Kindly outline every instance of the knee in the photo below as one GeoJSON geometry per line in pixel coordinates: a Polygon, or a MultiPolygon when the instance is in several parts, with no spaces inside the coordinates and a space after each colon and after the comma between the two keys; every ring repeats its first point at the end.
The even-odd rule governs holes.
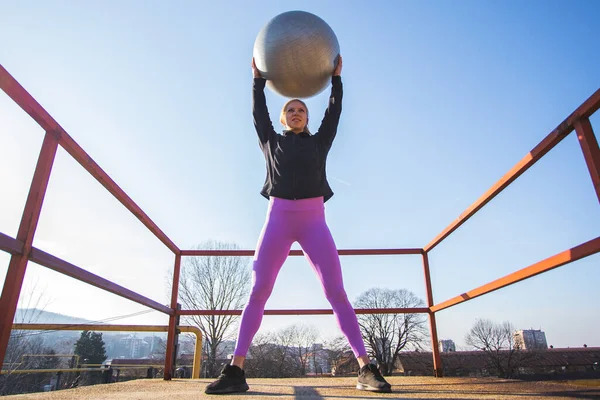
{"type": "Polygon", "coordinates": [[[268,282],[260,282],[256,281],[251,290],[249,302],[255,302],[266,303],[271,294],[273,289],[273,285],[268,282]]]}
{"type": "Polygon", "coordinates": [[[346,293],[343,287],[339,286],[341,287],[336,287],[326,288],[325,291],[325,295],[327,299],[332,305],[337,304],[344,303],[348,302],[348,298],[346,293]]]}

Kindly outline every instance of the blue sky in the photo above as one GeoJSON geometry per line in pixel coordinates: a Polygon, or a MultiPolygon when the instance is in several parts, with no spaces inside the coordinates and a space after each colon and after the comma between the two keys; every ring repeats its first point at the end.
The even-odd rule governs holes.
{"type": "MultiPolygon", "coordinates": [[[[304,2],[293,7],[283,2],[106,1],[101,3],[66,1],[0,2],[0,62],[181,248],[190,248],[207,239],[230,241],[253,249],[264,220],[267,203],[259,194],[266,173],[250,116],[251,57],[254,40],[261,27],[276,14],[298,8],[320,15],[336,32],[344,59],[344,108],[336,140],[328,160],[328,176],[335,195],[327,204],[328,223],[340,248],[424,247],[600,86],[599,3],[592,1],[456,1],[304,2]]],[[[576,138],[572,135],[430,254],[435,301],[442,301],[598,236],[600,208],[576,138]]],[[[57,157],[34,245],[160,302],[167,302],[165,279],[173,262],[172,254],[61,149],[57,157]]],[[[542,328],[554,347],[598,346],[597,290],[600,258],[596,255],[437,314],[439,338],[451,338],[464,347],[464,336],[477,317],[511,321],[517,329],[542,328]]],[[[0,94],[0,232],[15,236],[44,132],[4,94],[0,94]]],[[[30,263],[25,284],[44,286],[49,311],[98,320],[146,309],[30,263]]],[[[370,287],[406,288],[425,298],[420,257],[414,256],[342,257],[346,288],[352,302],[370,287]]],[[[266,308],[329,308],[315,276],[304,258],[294,257],[286,262],[266,308]]],[[[332,316],[264,318],[263,331],[303,322],[318,325],[325,339],[339,333],[332,316]]],[[[327,91],[307,101],[315,131],[327,101],[327,91]]],[[[166,317],[154,311],[121,323],[167,323],[166,317]]],[[[285,99],[269,91],[267,97],[273,121],[285,99]]],[[[0,253],[0,274],[5,275],[9,257],[0,253]]],[[[597,131],[600,116],[591,118],[597,131]]]]}

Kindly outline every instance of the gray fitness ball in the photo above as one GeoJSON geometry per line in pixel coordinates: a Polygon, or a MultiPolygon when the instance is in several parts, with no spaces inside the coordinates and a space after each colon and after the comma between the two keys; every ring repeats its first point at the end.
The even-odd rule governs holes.
{"type": "Polygon", "coordinates": [[[255,41],[253,52],[256,65],[263,78],[267,79],[267,87],[285,97],[302,98],[312,97],[323,91],[331,81],[331,76],[337,62],[340,51],[339,44],[335,34],[328,24],[316,15],[302,11],[291,11],[280,14],[269,21],[259,33],[255,41]]]}

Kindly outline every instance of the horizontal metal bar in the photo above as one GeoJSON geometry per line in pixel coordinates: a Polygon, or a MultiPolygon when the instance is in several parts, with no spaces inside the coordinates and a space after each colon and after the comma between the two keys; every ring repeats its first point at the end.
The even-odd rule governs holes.
{"type": "Polygon", "coordinates": [[[574,123],[581,118],[587,118],[600,108],[600,88],[569,116],[562,122],[547,136],[510,170],[486,192],[469,207],[454,221],[448,226],[429,243],[424,248],[424,252],[429,252],[476,213],[539,160],[566,137],[574,128],[574,123]]]}
{"type": "MultiPolygon", "coordinates": [[[[150,367],[161,368],[165,366],[162,364],[120,364],[112,362],[109,364],[81,364],[82,367],[97,367],[95,368],[101,367],[105,367],[105,369],[109,366],[113,368],[114,370],[116,367],[127,368],[133,368],[131,369],[140,368],[146,368],[150,367]]],[[[152,360],[150,361],[154,361],[156,360],[152,360]]]]}
{"type": "Polygon", "coordinates": [[[19,374],[42,373],[70,372],[98,371],[99,372],[106,370],[108,368],[64,368],[62,369],[38,369],[16,370],[8,370],[4,369],[0,371],[0,374],[5,375],[19,374]]]}
{"type": "Polygon", "coordinates": [[[29,259],[48,268],[112,293],[138,303],[170,315],[173,314],[173,310],[170,308],[105,279],[67,262],[43,251],[36,248],[32,248],[29,259]]]}
{"type": "MultiPolygon", "coordinates": [[[[354,309],[356,314],[401,314],[424,313],[428,313],[430,312],[429,308],[383,308],[379,309],[354,309]]],[[[263,315],[323,315],[334,314],[331,309],[280,309],[276,310],[265,310],[263,315]]],[[[242,310],[182,310],[177,314],[182,315],[241,315],[242,310]]]]}
{"type": "MultiPolygon", "coordinates": [[[[168,326],[166,325],[129,325],[95,324],[22,324],[20,323],[11,325],[13,330],[64,330],[79,331],[83,330],[94,331],[129,332],[167,332],[168,326]]],[[[199,328],[194,326],[179,325],[178,329],[183,332],[191,332],[201,336],[201,332],[199,328]]]]}
{"type": "MultiPolygon", "coordinates": [[[[122,367],[125,368],[148,367],[163,368],[165,364],[121,364],[117,362],[121,359],[113,359],[110,364],[80,364],[84,367],[98,367],[102,366],[106,368],[108,366],[112,367],[113,369],[117,369],[122,367]]],[[[177,363],[178,367],[194,367],[190,364],[181,364],[177,363]]],[[[163,361],[160,359],[153,359],[152,361],[163,361]]]]}
{"type": "Polygon", "coordinates": [[[28,93],[4,67],[0,63],[0,88],[18,105],[28,114],[46,131],[58,132],[64,130],[36,100],[28,93]]]}
{"type": "Polygon", "coordinates": [[[179,249],[174,243],[151,219],[99,165],[65,132],[61,137],[60,144],[80,165],[102,185],[122,204],[145,226],[164,244],[175,254],[178,254],[179,249]]]}
{"type": "MultiPolygon", "coordinates": [[[[414,254],[418,255],[423,254],[423,249],[417,248],[408,248],[404,249],[341,249],[337,251],[340,256],[359,255],[399,255],[414,254]]],[[[181,250],[181,255],[184,256],[254,256],[255,250],[181,250]]],[[[291,256],[303,256],[304,254],[302,250],[291,250],[289,254],[291,256]]]]}
{"type": "Polygon", "coordinates": [[[586,257],[593,254],[600,252],[600,237],[594,239],[545,259],[532,265],[510,274],[448,300],[437,304],[431,307],[431,312],[436,312],[502,288],[532,277],[569,263],[586,257]]]}
{"type": "Polygon", "coordinates": [[[0,232],[0,250],[7,252],[14,255],[22,254],[24,245],[22,242],[9,236],[4,234],[5,233],[0,232]]]}
{"type": "Polygon", "coordinates": [[[577,120],[585,118],[588,118],[600,109],[600,89],[597,89],[595,93],[590,96],[570,117],[573,124],[577,120]]]}
{"type": "MultiPolygon", "coordinates": [[[[0,375],[25,374],[41,373],[72,372],[102,372],[107,371],[109,367],[113,370],[117,370],[121,369],[125,370],[136,369],[146,369],[151,367],[160,369],[164,367],[164,365],[149,364],[143,365],[130,365],[112,364],[110,365],[105,365],[102,367],[94,367],[70,368],[48,369],[38,369],[16,370],[8,370],[4,369],[0,371],[0,375]]],[[[188,365],[180,365],[183,366],[190,366],[188,365]]]]}
{"type": "MultiPolygon", "coordinates": [[[[78,331],[82,330],[97,331],[110,331],[125,332],[129,331],[140,332],[168,332],[168,325],[120,325],[76,324],[12,324],[12,330],[73,330],[78,331]]],[[[200,377],[201,352],[202,346],[202,333],[200,329],[195,326],[180,325],[176,328],[181,332],[187,332],[195,334],[196,338],[195,348],[192,373],[192,377],[196,379],[200,377]]]]}
{"type": "Polygon", "coordinates": [[[166,235],[143,211],[99,166],[75,141],[49,114],[0,64],[0,86],[7,94],[12,99],[44,129],[57,135],[61,146],[85,169],[134,215],[162,242],[172,251],[177,254],[179,249],[166,235]]]}

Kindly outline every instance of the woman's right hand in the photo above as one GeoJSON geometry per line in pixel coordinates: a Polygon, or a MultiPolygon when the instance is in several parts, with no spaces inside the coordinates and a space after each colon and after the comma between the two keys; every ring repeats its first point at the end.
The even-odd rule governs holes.
{"type": "Polygon", "coordinates": [[[341,76],[342,66],[342,57],[340,54],[338,57],[338,62],[332,74],[334,76],[341,76]]]}
{"type": "Polygon", "coordinates": [[[256,66],[254,56],[252,59],[252,63],[251,65],[254,79],[255,78],[262,78],[260,72],[256,66]]]}

